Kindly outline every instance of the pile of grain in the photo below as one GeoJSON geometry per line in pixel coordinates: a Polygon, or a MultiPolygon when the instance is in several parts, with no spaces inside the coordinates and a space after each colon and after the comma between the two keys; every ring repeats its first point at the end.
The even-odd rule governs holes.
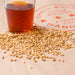
{"type": "MultiPolygon", "coordinates": [[[[14,33],[6,32],[2,34],[0,34],[0,47],[1,49],[5,49],[7,51],[11,51],[11,54],[8,55],[13,56],[19,58],[25,58],[24,55],[26,55],[26,58],[30,60],[34,60],[32,61],[37,62],[37,59],[42,59],[42,61],[46,61],[46,59],[52,59],[54,61],[58,60],[56,58],[56,56],[64,56],[64,55],[61,51],[62,47],[64,49],[68,49],[73,48],[72,43],[68,43],[72,40],[72,37],[73,33],[71,32],[62,31],[52,30],[47,30],[49,29],[34,26],[35,30],[32,30],[26,33],[19,33],[21,34],[17,33],[13,34],[14,33]],[[52,55],[54,56],[51,56],[52,55]]],[[[59,58],[58,61],[61,61],[59,58]]],[[[13,61],[13,59],[10,60],[13,61]]],[[[64,60],[63,61],[64,63],[64,60]]]]}

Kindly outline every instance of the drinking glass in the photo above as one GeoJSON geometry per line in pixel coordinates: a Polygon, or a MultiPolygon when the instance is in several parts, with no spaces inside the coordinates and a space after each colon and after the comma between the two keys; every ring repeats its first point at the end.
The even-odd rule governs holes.
{"type": "Polygon", "coordinates": [[[35,0],[5,0],[5,6],[7,18],[8,25],[9,31],[14,32],[14,33],[17,32],[26,32],[32,29],[33,27],[34,13],[35,4],[35,0]]]}

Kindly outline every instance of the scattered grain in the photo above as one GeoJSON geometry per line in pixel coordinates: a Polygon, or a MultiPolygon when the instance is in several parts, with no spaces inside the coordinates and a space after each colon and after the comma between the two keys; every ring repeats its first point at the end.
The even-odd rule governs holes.
{"type": "MultiPolygon", "coordinates": [[[[37,62],[37,59],[41,59],[42,61],[46,61],[46,59],[53,59],[51,60],[56,61],[56,58],[52,57],[55,56],[55,57],[59,55],[61,56],[65,56],[64,55],[61,51],[61,48],[66,49],[74,48],[72,46],[73,43],[74,46],[75,44],[75,39],[72,39],[72,35],[75,35],[71,32],[63,31],[54,30],[50,30],[45,28],[34,26],[35,29],[30,31],[26,33],[18,33],[12,34],[14,33],[8,32],[8,31],[2,34],[0,34],[0,47],[1,49],[5,49],[6,51],[4,52],[5,54],[7,50],[8,51],[9,51],[12,53],[8,55],[11,56],[13,56],[19,58],[23,58],[23,55],[26,55],[27,59],[31,60],[29,59],[31,59],[35,62],[37,62]],[[67,42],[70,41],[72,42],[72,44],[69,43],[67,42]],[[51,57],[50,56],[49,58],[50,54],[54,55],[51,57]]],[[[13,59],[9,60],[12,61],[13,61],[13,59]]],[[[58,61],[60,61],[59,59],[58,61]]]]}

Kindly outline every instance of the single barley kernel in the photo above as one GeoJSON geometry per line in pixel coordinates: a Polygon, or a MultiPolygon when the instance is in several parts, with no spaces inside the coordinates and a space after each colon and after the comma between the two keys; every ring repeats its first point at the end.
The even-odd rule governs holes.
{"type": "Polygon", "coordinates": [[[52,60],[55,61],[56,61],[56,58],[53,57],[52,60]]]}
{"type": "Polygon", "coordinates": [[[18,52],[18,50],[15,50],[15,52],[18,52]]]}
{"type": "Polygon", "coordinates": [[[8,51],[9,51],[9,48],[5,49],[8,51]]]}
{"type": "Polygon", "coordinates": [[[26,63],[24,60],[23,63],[26,63]]]}
{"type": "Polygon", "coordinates": [[[58,59],[59,62],[62,60],[58,59]]]}
{"type": "Polygon", "coordinates": [[[27,59],[31,60],[30,59],[32,58],[28,56],[27,59]]]}
{"type": "Polygon", "coordinates": [[[29,68],[32,69],[32,67],[29,68]]]}
{"type": "Polygon", "coordinates": [[[44,58],[42,58],[42,61],[46,61],[46,59],[44,58]]]}
{"type": "Polygon", "coordinates": [[[20,56],[19,57],[19,58],[23,58],[23,55],[22,55],[20,56]]]}
{"type": "Polygon", "coordinates": [[[37,63],[37,60],[34,60],[35,63],[37,63]]]}
{"type": "Polygon", "coordinates": [[[37,56],[37,59],[41,58],[39,57],[41,56],[37,56]]]}
{"type": "Polygon", "coordinates": [[[46,58],[51,59],[53,58],[48,56],[48,57],[46,58]]]}
{"type": "Polygon", "coordinates": [[[12,51],[12,54],[14,54],[14,51],[12,51]]]}
{"type": "Polygon", "coordinates": [[[6,57],[2,56],[2,60],[3,59],[6,57]]]}
{"type": "Polygon", "coordinates": [[[36,56],[35,58],[34,56],[33,61],[36,60],[36,56]]]}
{"type": "Polygon", "coordinates": [[[55,53],[56,56],[58,56],[58,53],[55,53]]]}
{"type": "Polygon", "coordinates": [[[62,56],[64,56],[64,54],[59,54],[62,56]]]}
{"type": "Polygon", "coordinates": [[[16,59],[13,61],[18,61],[16,59]]]}
{"type": "Polygon", "coordinates": [[[16,55],[17,58],[20,56],[16,55]]]}
{"type": "Polygon", "coordinates": [[[13,62],[13,59],[10,59],[11,62],[13,62]]]}
{"type": "Polygon", "coordinates": [[[14,56],[15,56],[15,54],[11,55],[14,56]]]}
{"type": "Polygon", "coordinates": [[[12,54],[9,54],[9,56],[12,56],[12,54]]]}
{"type": "Polygon", "coordinates": [[[4,54],[6,54],[6,51],[4,51],[4,54]]]}
{"type": "Polygon", "coordinates": [[[64,62],[64,60],[61,61],[64,62]]]}
{"type": "Polygon", "coordinates": [[[41,56],[41,58],[44,58],[44,56],[41,56]]]}

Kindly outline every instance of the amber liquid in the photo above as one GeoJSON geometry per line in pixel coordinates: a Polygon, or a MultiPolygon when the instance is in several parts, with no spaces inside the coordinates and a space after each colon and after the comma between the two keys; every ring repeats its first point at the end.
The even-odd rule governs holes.
{"type": "Polygon", "coordinates": [[[6,9],[7,17],[8,23],[9,31],[14,32],[25,32],[31,30],[33,26],[34,10],[34,8],[33,4],[7,4],[6,9]]]}

